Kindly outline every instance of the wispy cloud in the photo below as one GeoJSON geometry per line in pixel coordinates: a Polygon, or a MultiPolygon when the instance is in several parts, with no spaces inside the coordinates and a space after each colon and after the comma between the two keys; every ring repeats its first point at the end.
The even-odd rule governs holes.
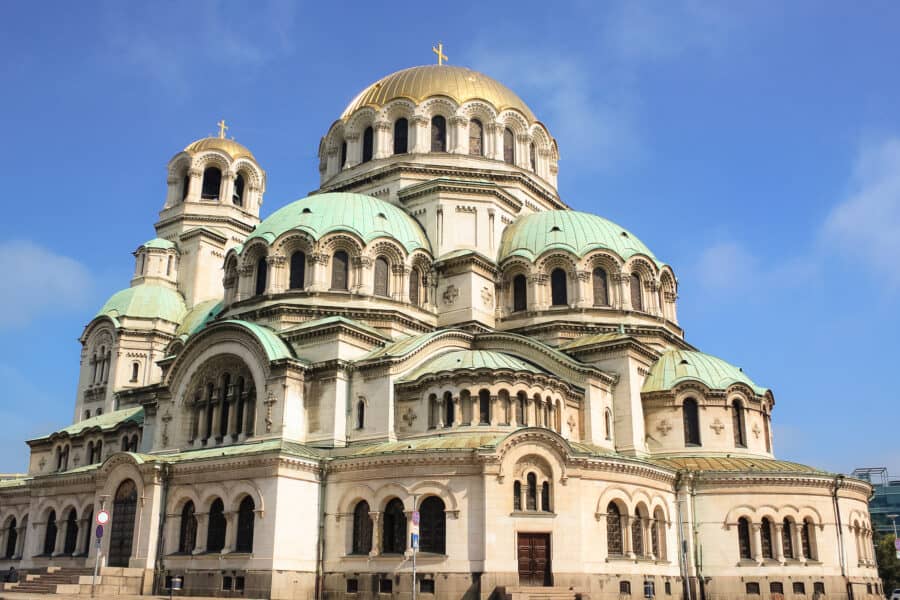
{"type": "Polygon", "coordinates": [[[900,138],[891,137],[877,142],[866,142],[861,146],[856,162],[851,184],[851,190],[847,197],[830,212],[822,228],[823,238],[828,247],[857,262],[894,288],[900,285],[900,270],[896,267],[900,253],[900,138]]]}
{"type": "Polygon", "coordinates": [[[93,281],[89,270],[75,259],[60,255],[30,241],[14,240],[0,242],[0,272],[4,273],[4,291],[0,296],[0,328],[25,326],[39,316],[49,311],[56,313],[83,308],[91,298],[93,281]]]}

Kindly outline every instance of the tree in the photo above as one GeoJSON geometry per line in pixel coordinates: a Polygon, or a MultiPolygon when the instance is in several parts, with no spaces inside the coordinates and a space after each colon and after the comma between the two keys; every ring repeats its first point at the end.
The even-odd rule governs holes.
{"type": "Polygon", "coordinates": [[[879,535],[876,533],[875,545],[879,576],[882,580],[885,592],[889,595],[895,589],[900,588],[900,559],[897,558],[897,552],[894,545],[895,536],[893,534],[887,535],[879,535]]]}

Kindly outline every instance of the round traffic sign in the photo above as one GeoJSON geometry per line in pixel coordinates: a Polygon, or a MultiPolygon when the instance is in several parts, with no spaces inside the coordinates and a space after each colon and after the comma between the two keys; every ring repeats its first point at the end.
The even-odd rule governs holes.
{"type": "Polygon", "coordinates": [[[110,518],[110,513],[106,510],[101,510],[97,515],[96,520],[99,525],[103,525],[107,523],[110,518]]]}

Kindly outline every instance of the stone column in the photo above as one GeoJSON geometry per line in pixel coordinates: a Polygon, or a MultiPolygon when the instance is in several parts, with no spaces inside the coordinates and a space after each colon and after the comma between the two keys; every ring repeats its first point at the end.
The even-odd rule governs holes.
{"type": "Polygon", "coordinates": [[[235,181],[237,174],[234,170],[229,169],[223,173],[222,180],[220,186],[220,196],[219,201],[223,204],[232,205],[232,199],[235,181]]]}
{"type": "Polygon", "coordinates": [[[236,548],[237,528],[237,511],[225,511],[226,527],[226,532],[225,543],[222,552],[224,554],[234,552],[236,548]]]}
{"type": "Polygon", "coordinates": [[[644,520],[644,538],[645,554],[653,560],[657,560],[658,557],[654,551],[652,540],[653,540],[653,532],[657,525],[657,521],[654,519],[648,518],[644,520]]]}
{"type": "Polygon", "coordinates": [[[456,115],[448,120],[449,129],[448,134],[452,133],[452,135],[448,135],[449,140],[453,144],[448,146],[449,153],[460,154],[468,154],[468,137],[467,132],[468,118],[456,115]]]}
{"type": "Polygon", "coordinates": [[[228,432],[233,437],[237,437],[237,408],[238,400],[235,396],[235,384],[230,384],[227,392],[226,399],[230,406],[229,410],[228,432]]]}
{"type": "MultiPolygon", "coordinates": [[[[215,440],[220,437],[215,434],[218,429],[221,416],[221,407],[219,401],[210,401],[210,405],[209,407],[212,412],[212,417],[211,426],[208,437],[215,440]]],[[[214,397],[218,398],[218,389],[215,389],[213,393],[214,397]]]]}
{"type": "Polygon", "coordinates": [[[452,398],[454,410],[454,426],[457,427],[461,425],[462,417],[462,408],[459,396],[452,398]]]}
{"type": "Polygon", "coordinates": [[[499,400],[497,395],[490,395],[490,410],[489,421],[492,426],[497,426],[500,421],[499,417],[501,413],[501,408],[499,400]]]}
{"type": "Polygon", "coordinates": [[[15,555],[14,558],[19,558],[23,557],[27,533],[27,524],[25,525],[21,525],[16,528],[17,534],[16,547],[14,551],[15,555]]]}
{"type": "Polygon", "coordinates": [[[444,417],[446,408],[445,405],[445,398],[442,396],[437,399],[436,403],[437,407],[437,411],[436,428],[443,428],[445,424],[444,423],[444,417]]]}
{"type": "Polygon", "coordinates": [[[361,163],[361,148],[360,135],[357,133],[353,133],[345,136],[345,140],[347,143],[347,159],[344,168],[349,169],[361,163]]]}
{"type": "Polygon", "coordinates": [[[410,128],[410,133],[413,133],[412,138],[411,153],[424,153],[430,151],[430,139],[428,135],[428,127],[429,123],[428,119],[421,115],[415,115],[409,120],[410,128]]]}
{"type": "Polygon", "coordinates": [[[205,552],[208,544],[208,520],[209,514],[208,512],[204,513],[196,512],[195,515],[197,522],[196,542],[193,554],[200,554],[205,552]]]}
{"type": "Polygon", "coordinates": [[[76,548],[75,553],[78,554],[87,555],[89,551],[92,535],[91,527],[92,523],[86,518],[82,518],[77,521],[81,539],[76,542],[76,548]]]}
{"type": "Polygon", "coordinates": [[[633,560],[636,556],[633,547],[633,543],[630,525],[630,520],[632,518],[628,515],[620,515],[621,523],[621,527],[623,534],[623,554],[633,560]]]}
{"type": "Polygon", "coordinates": [[[794,554],[797,559],[804,562],[807,558],[804,554],[801,535],[801,530],[802,524],[795,523],[791,529],[791,533],[793,542],[794,554]]]}
{"type": "Polygon", "coordinates": [[[517,418],[518,412],[518,404],[519,400],[518,396],[511,395],[509,396],[510,406],[510,414],[509,423],[513,428],[518,426],[517,418]]]}
{"type": "Polygon", "coordinates": [[[283,256],[270,256],[266,256],[267,270],[267,277],[265,293],[271,294],[283,292],[285,287],[283,273],[285,264],[287,259],[283,256]]]}
{"type": "Polygon", "coordinates": [[[588,271],[579,270],[581,271],[576,271],[575,278],[576,297],[575,302],[576,307],[585,307],[593,305],[593,299],[589,289],[589,284],[591,277],[591,273],[588,271]]]}
{"type": "Polygon", "coordinates": [[[253,296],[254,272],[255,268],[254,265],[244,265],[238,268],[239,277],[235,300],[237,301],[246,299],[253,296]]]}
{"type": "Polygon", "coordinates": [[[200,202],[201,198],[202,176],[202,172],[200,169],[192,168],[188,171],[189,179],[189,188],[187,197],[185,199],[186,202],[194,202],[192,203],[200,202]]]}
{"type": "Polygon", "coordinates": [[[490,136],[491,140],[489,158],[502,161],[503,159],[503,136],[505,128],[503,123],[486,123],[486,137],[490,136]]]}
{"type": "Polygon", "coordinates": [[[326,150],[326,172],[325,170],[326,177],[331,177],[340,171],[339,157],[340,153],[339,147],[331,146],[326,150]]]}
{"type": "Polygon", "coordinates": [[[69,524],[68,520],[57,518],[57,529],[53,554],[53,556],[58,556],[63,554],[64,548],[64,544],[69,524]]]}
{"type": "Polygon", "coordinates": [[[372,524],[372,547],[369,554],[371,557],[375,557],[379,555],[382,544],[382,531],[381,522],[382,512],[372,511],[369,514],[372,524]]]}
{"type": "Polygon", "coordinates": [[[378,121],[373,124],[374,136],[373,147],[373,159],[381,159],[392,155],[393,148],[391,147],[392,137],[392,124],[386,121],[378,121]]]}
{"type": "Polygon", "coordinates": [[[761,523],[751,523],[751,553],[755,562],[760,563],[763,563],[761,537],[761,523]]]}
{"type": "Polygon", "coordinates": [[[527,134],[519,134],[515,136],[516,149],[515,152],[515,163],[519,168],[530,170],[530,148],[531,136],[527,134]]]}
{"type": "Polygon", "coordinates": [[[784,563],[785,559],[783,549],[783,523],[774,523],[774,534],[773,539],[774,551],[773,553],[776,559],[780,563],[784,563]]]}

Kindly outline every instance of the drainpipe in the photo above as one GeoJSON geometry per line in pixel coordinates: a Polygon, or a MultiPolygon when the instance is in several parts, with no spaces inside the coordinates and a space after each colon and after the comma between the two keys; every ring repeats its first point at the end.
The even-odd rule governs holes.
{"type": "Polygon", "coordinates": [[[705,587],[705,583],[702,576],[702,553],[700,548],[696,520],[696,509],[695,502],[696,490],[695,473],[689,473],[688,489],[690,496],[690,501],[691,509],[690,513],[691,519],[691,538],[693,547],[694,563],[694,568],[700,594],[700,598],[706,598],[705,587]]]}
{"type": "Polygon", "coordinates": [[[324,596],[324,569],[325,547],[325,520],[326,516],[325,503],[325,490],[327,479],[327,472],[325,462],[320,462],[321,476],[318,493],[319,510],[317,536],[317,558],[316,573],[315,594],[316,600],[323,600],[324,596]]]}
{"type": "Polygon", "coordinates": [[[852,589],[847,578],[842,527],[842,522],[839,505],[838,496],[838,492],[844,481],[844,475],[839,474],[835,477],[832,492],[833,507],[835,518],[841,574],[847,583],[850,598],[852,599],[852,589]]]}
{"type": "Polygon", "coordinates": [[[679,560],[679,568],[683,582],[683,586],[686,591],[687,600],[693,600],[691,588],[688,574],[687,559],[687,543],[684,534],[684,521],[682,503],[680,496],[681,489],[684,483],[684,478],[686,471],[678,471],[676,475],[675,487],[676,499],[676,507],[678,523],[678,534],[679,550],[678,554],[679,560]]]}
{"type": "Polygon", "coordinates": [[[160,595],[161,584],[164,579],[162,575],[163,569],[164,536],[167,510],[166,511],[168,493],[171,474],[170,464],[162,463],[161,484],[162,482],[160,513],[159,521],[154,573],[154,593],[160,595]]]}

